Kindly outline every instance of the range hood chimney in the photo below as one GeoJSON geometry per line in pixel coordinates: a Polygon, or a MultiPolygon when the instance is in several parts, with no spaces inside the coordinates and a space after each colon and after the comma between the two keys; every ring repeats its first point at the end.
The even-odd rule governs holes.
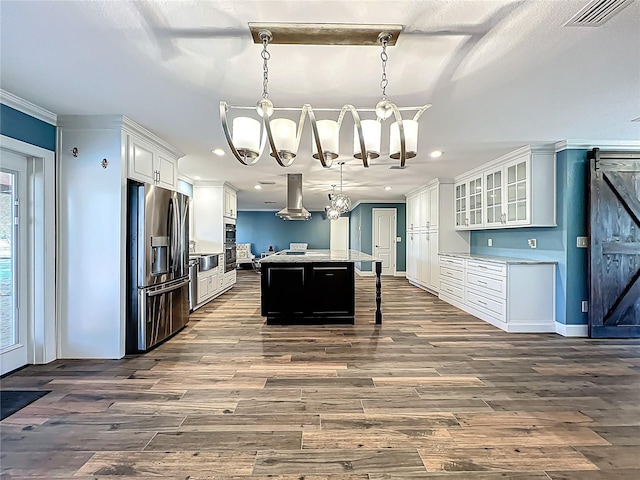
{"type": "Polygon", "coordinates": [[[302,204],[303,199],[302,192],[302,174],[287,174],[287,204],[285,208],[276,213],[276,215],[285,220],[308,220],[312,215],[305,209],[302,204]]]}

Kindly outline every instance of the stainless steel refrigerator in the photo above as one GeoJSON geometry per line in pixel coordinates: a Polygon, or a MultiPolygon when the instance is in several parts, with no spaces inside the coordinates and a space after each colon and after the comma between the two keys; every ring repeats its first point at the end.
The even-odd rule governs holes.
{"type": "Polygon", "coordinates": [[[186,325],[189,315],[189,278],[188,265],[189,225],[188,196],[153,185],[129,180],[128,187],[127,278],[128,303],[126,345],[127,354],[145,351],[169,337],[186,325]]]}

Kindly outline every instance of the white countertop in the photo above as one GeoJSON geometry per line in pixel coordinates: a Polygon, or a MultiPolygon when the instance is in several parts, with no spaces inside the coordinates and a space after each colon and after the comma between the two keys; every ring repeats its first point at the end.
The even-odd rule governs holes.
{"type": "Polygon", "coordinates": [[[284,250],[260,259],[260,263],[299,263],[322,262],[368,262],[377,261],[377,259],[370,255],[356,250],[310,250],[298,251],[284,250]]]}
{"type": "Polygon", "coordinates": [[[440,256],[448,256],[472,260],[485,261],[503,264],[556,264],[559,262],[550,260],[528,259],[510,257],[500,256],[480,255],[465,253],[439,253],[440,256]]]}

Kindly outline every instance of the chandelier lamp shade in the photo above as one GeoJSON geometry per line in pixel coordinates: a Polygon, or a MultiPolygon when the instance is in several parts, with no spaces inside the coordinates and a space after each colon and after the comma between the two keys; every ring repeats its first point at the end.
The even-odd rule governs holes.
{"type": "Polygon", "coordinates": [[[396,40],[403,26],[393,25],[300,24],[249,24],[256,42],[262,42],[263,76],[263,90],[262,97],[255,106],[231,106],[224,101],[220,101],[220,114],[223,131],[232,153],[241,164],[254,165],[262,156],[268,142],[271,157],[281,166],[287,167],[293,164],[298,154],[303,128],[308,117],[311,128],[312,157],[321,162],[323,167],[329,168],[339,156],[340,133],[344,118],[348,113],[353,119],[353,156],[362,161],[364,168],[381,155],[382,124],[393,115],[395,121],[389,128],[389,154],[392,159],[399,159],[401,168],[406,167],[406,159],[416,157],[418,150],[418,121],[430,104],[413,107],[398,107],[386,97],[387,78],[386,65],[388,58],[386,51],[388,45],[396,40]],[[269,43],[318,44],[353,44],[372,45],[376,43],[382,46],[382,79],[380,83],[382,98],[374,108],[357,108],[349,103],[339,108],[314,108],[308,103],[299,108],[293,107],[275,107],[269,97],[268,88],[268,62],[270,55],[268,49],[269,43]],[[237,116],[232,119],[230,129],[228,117],[231,111],[255,111],[258,119],[248,116],[237,116]],[[299,112],[298,123],[282,116],[283,112],[299,112]],[[363,35],[375,31],[379,32],[375,43],[363,35]],[[412,120],[403,120],[401,114],[406,111],[415,112],[412,120]],[[324,115],[337,115],[336,119],[315,119],[319,111],[324,115]],[[282,41],[274,41],[278,32],[282,32],[282,41]],[[374,119],[361,119],[361,113],[374,119]]]}

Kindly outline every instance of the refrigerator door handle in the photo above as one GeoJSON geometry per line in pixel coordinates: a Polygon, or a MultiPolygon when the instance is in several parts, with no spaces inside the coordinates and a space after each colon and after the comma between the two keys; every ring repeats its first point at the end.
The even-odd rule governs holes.
{"type": "Polygon", "coordinates": [[[176,219],[177,215],[176,204],[175,198],[172,197],[169,201],[168,223],[167,227],[169,238],[169,258],[169,271],[174,272],[176,271],[177,249],[176,226],[176,219]]]}
{"type": "Polygon", "coordinates": [[[180,288],[184,286],[189,284],[189,278],[187,278],[178,283],[171,284],[167,286],[153,290],[147,290],[146,294],[149,297],[151,297],[166,293],[180,288]]]}

